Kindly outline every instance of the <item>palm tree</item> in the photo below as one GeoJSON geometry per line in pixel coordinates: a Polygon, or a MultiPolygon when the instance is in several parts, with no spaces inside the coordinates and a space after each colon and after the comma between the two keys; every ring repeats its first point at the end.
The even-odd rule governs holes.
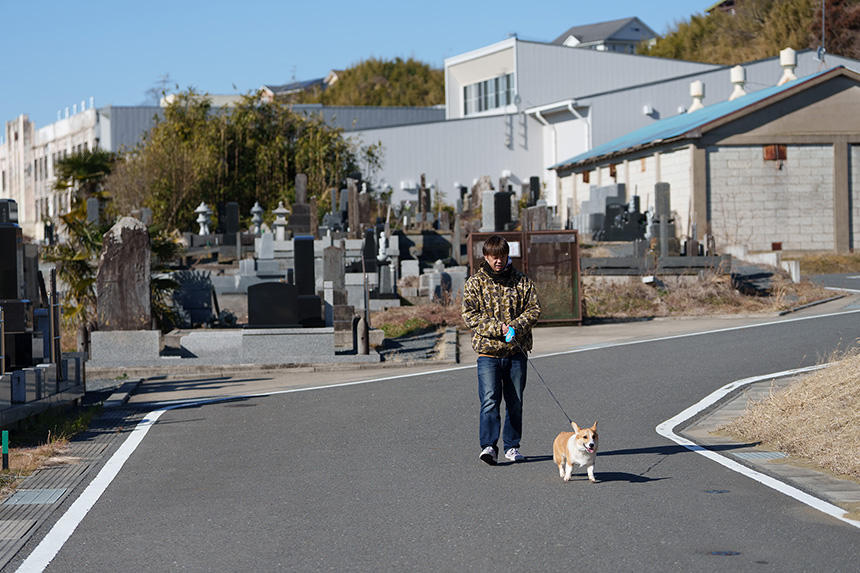
{"type": "Polygon", "coordinates": [[[95,283],[97,270],[97,260],[102,248],[102,236],[109,226],[105,221],[99,224],[87,221],[86,200],[94,196],[102,202],[108,198],[103,186],[104,180],[110,172],[116,157],[113,153],[96,149],[73,154],[57,162],[55,169],[57,179],[53,188],[59,191],[74,189],[71,211],[60,216],[66,240],[50,247],[45,251],[45,259],[56,264],[58,277],[68,288],[63,303],[63,319],[65,324],[77,329],[77,347],[79,351],[89,351],[89,333],[95,325],[96,313],[95,283]]]}

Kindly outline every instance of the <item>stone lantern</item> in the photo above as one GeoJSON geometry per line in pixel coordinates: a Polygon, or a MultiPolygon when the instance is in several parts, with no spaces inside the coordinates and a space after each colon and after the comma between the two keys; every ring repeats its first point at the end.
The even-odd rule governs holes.
{"type": "Polygon", "coordinates": [[[202,201],[201,204],[193,211],[198,214],[196,221],[200,227],[198,235],[202,236],[206,236],[210,234],[209,226],[211,213],[212,213],[211,209],[202,201]]]}
{"type": "Polygon", "coordinates": [[[278,207],[272,212],[275,214],[276,218],[273,224],[275,228],[275,240],[282,241],[286,240],[286,227],[287,225],[286,216],[291,212],[284,206],[282,201],[279,201],[278,207]]]}
{"type": "Polygon", "coordinates": [[[252,217],[253,231],[254,235],[259,236],[261,235],[261,225],[263,221],[262,215],[264,211],[262,207],[259,204],[259,202],[255,202],[255,203],[251,210],[252,217]]]}

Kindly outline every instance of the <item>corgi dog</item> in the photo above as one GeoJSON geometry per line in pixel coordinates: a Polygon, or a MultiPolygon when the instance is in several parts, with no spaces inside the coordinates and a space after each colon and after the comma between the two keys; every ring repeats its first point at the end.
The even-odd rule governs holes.
{"type": "Polygon", "coordinates": [[[587,469],[588,478],[592,483],[596,483],[594,476],[594,465],[598,444],[597,421],[589,428],[581,428],[574,422],[570,422],[574,432],[567,431],[559,433],[553,443],[553,459],[558,467],[560,476],[566,481],[570,481],[574,463],[587,469]]]}

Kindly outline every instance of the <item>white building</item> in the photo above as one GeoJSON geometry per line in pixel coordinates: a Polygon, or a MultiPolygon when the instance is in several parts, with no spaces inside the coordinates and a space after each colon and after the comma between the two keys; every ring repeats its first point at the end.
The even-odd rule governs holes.
{"type": "MultiPolygon", "coordinates": [[[[416,199],[416,184],[421,174],[453,203],[456,197],[455,184],[469,185],[483,175],[495,181],[504,175],[514,184],[539,175],[548,204],[556,207],[563,223],[569,220],[584,197],[567,182],[560,181],[549,167],[631,131],[687,111],[691,104],[689,82],[699,79],[705,87],[704,105],[728,99],[735,88],[730,77],[730,66],[695,63],[600,50],[572,48],[562,44],[525,41],[514,37],[445,60],[445,121],[415,125],[354,130],[353,135],[365,144],[382,142],[385,162],[376,183],[384,181],[394,189],[394,200],[416,199]]],[[[777,84],[783,71],[775,57],[744,64],[746,91],[754,91],[777,84]]],[[[820,71],[823,65],[810,50],[798,53],[795,73],[801,77],[820,71]]],[[[835,56],[827,56],[827,66],[842,65],[858,71],[860,62],[835,56]]]]}
{"type": "MultiPolygon", "coordinates": [[[[0,197],[17,200],[19,211],[19,222],[26,237],[40,241],[45,239],[45,224],[51,222],[56,225],[58,216],[71,210],[72,190],[57,191],[53,188],[56,181],[54,168],[57,161],[74,153],[97,148],[113,152],[133,148],[154,124],[156,117],[163,117],[163,108],[156,106],[109,106],[96,109],[90,100],[89,106],[82,102],[52,124],[39,128],[24,114],[6,123],[0,138],[0,197]]],[[[396,108],[349,106],[326,107],[314,104],[291,106],[296,113],[319,116],[330,125],[348,130],[391,125],[408,125],[425,122],[437,122],[444,118],[444,110],[435,108],[400,107],[396,108]]],[[[241,100],[241,96],[206,94],[214,109],[232,107],[241,100]]],[[[168,96],[162,100],[162,106],[168,105],[174,96],[168,96]]]]}
{"type": "Polygon", "coordinates": [[[121,107],[113,106],[95,109],[91,98],[88,107],[84,101],[55,122],[38,129],[26,114],[6,122],[0,143],[0,197],[13,198],[18,204],[20,225],[25,236],[35,240],[45,240],[45,223],[55,222],[58,216],[70,210],[72,198],[70,189],[60,192],[54,190],[55,176],[54,168],[57,161],[74,153],[98,148],[111,151],[133,146],[139,141],[141,134],[151,127],[154,117],[161,112],[160,108],[148,106],[121,107]]]}

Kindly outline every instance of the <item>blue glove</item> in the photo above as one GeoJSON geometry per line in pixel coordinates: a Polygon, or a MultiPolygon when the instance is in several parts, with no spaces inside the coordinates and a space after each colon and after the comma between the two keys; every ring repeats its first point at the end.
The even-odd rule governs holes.
{"type": "Polygon", "coordinates": [[[510,342],[514,339],[515,333],[515,332],[514,328],[509,326],[508,329],[507,333],[505,335],[505,340],[506,342],[510,342]]]}

